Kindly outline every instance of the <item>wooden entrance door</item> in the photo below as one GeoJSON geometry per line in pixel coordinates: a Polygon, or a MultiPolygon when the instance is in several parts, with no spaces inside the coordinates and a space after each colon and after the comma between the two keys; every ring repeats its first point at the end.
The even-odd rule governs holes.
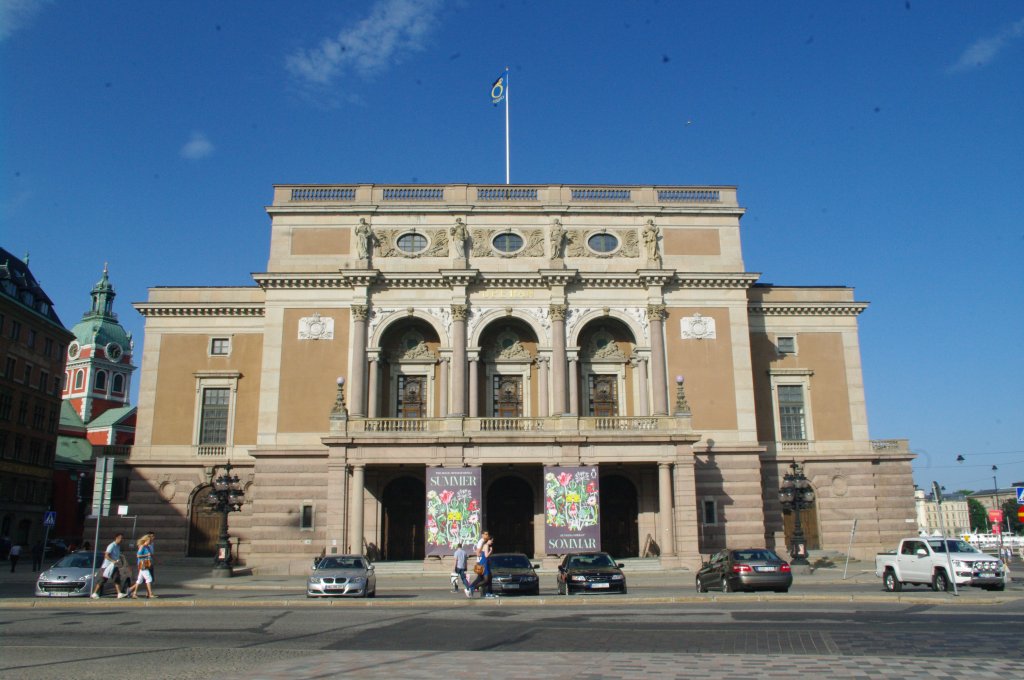
{"type": "Polygon", "coordinates": [[[484,527],[495,539],[495,552],[521,552],[532,557],[534,553],[534,495],[529,483],[519,477],[509,475],[496,480],[488,489],[484,527]]]}
{"type": "Polygon", "coordinates": [[[423,481],[412,477],[400,477],[389,483],[385,488],[383,494],[383,534],[382,538],[383,550],[382,559],[386,561],[423,560],[425,552],[424,540],[425,508],[425,486],[423,481]]]}
{"type": "Polygon", "coordinates": [[[192,502],[188,546],[188,557],[214,557],[220,529],[221,516],[209,508],[205,501],[213,487],[205,487],[197,491],[192,502]]]}
{"type": "Polygon", "coordinates": [[[638,497],[636,488],[630,480],[618,475],[609,475],[600,478],[600,525],[602,550],[617,558],[639,557],[638,516],[638,497]]]}

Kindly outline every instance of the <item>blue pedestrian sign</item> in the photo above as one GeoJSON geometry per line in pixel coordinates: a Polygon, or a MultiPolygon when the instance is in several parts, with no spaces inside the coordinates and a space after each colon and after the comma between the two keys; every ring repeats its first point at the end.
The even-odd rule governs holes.
{"type": "Polygon", "coordinates": [[[1018,505],[1024,505],[1024,487],[1015,487],[1017,500],[1018,505]]]}
{"type": "Polygon", "coordinates": [[[56,520],[57,512],[52,510],[44,512],[44,518],[43,522],[44,526],[50,527],[55,526],[56,520]]]}

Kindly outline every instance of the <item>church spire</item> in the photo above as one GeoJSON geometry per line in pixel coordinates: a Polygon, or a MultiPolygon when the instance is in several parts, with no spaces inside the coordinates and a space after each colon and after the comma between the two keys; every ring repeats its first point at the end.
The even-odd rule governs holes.
{"type": "Polygon", "coordinates": [[[90,314],[112,319],[117,319],[116,314],[112,311],[113,301],[116,296],[113,287],[108,278],[108,263],[104,263],[102,276],[91,291],[92,303],[90,314]]]}

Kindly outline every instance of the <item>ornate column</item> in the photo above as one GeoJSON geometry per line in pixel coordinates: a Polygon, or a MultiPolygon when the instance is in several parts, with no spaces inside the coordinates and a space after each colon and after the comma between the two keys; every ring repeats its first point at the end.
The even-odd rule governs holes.
{"type": "Polygon", "coordinates": [[[673,518],[672,486],[671,463],[659,463],[659,505],[658,522],[660,530],[659,542],[662,556],[675,556],[673,518]]]}
{"type": "Polygon", "coordinates": [[[478,351],[470,352],[469,359],[469,406],[468,411],[471,418],[479,417],[479,360],[478,351]]]}
{"type": "Polygon", "coordinates": [[[367,324],[369,309],[369,305],[352,305],[351,310],[353,318],[353,332],[351,346],[351,356],[352,366],[349,395],[350,403],[350,412],[353,417],[365,417],[367,400],[366,387],[366,360],[367,324]]]}
{"type": "Polygon", "coordinates": [[[466,381],[467,343],[466,335],[467,331],[468,305],[460,304],[453,304],[451,308],[453,323],[452,342],[451,377],[451,390],[452,400],[451,405],[453,414],[462,415],[467,415],[466,381]]]}
{"type": "Polygon", "coordinates": [[[555,415],[560,415],[568,412],[566,401],[566,354],[565,321],[567,306],[562,304],[555,304],[550,306],[550,315],[552,323],[552,350],[551,365],[553,389],[553,400],[552,409],[555,415]]]}
{"type": "Polygon", "coordinates": [[[638,378],[639,395],[638,412],[638,416],[646,416],[650,415],[649,391],[648,378],[648,361],[646,357],[639,357],[634,365],[638,378]]]}
{"type": "Polygon", "coordinates": [[[668,416],[667,383],[663,328],[663,322],[666,315],[666,306],[661,304],[650,304],[647,308],[647,313],[651,337],[651,356],[650,367],[653,389],[653,416],[668,416]]]}
{"type": "Polygon", "coordinates": [[[538,397],[539,402],[537,412],[537,417],[547,417],[550,413],[550,406],[548,390],[548,366],[550,361],[549,357],[538,357],[536,361],[538,365],[539,376],[538,397]]]}
{"type": "Polygon", "coordinates": [[[364,498],[365,464],[355,464],[352,469],[351,490],[350,498],[351,502],[349,541],[350,542],[349,553],[363,554],[364,526],[364,498]]]}
{"type": "Polygon", "coordinates": [[[445,418],[448,414],[449,388],[449,371],[450,359],[446,356],[442,356],[439,363],[440,383],[440,394],[438,408],[438,417],[445,418]]]}
{"type": "Polygon", "coordinates": [[[328,459],[327,470],[327,496],[325,549],[328,554],[342,553],[346,552],[346,537],[345,524],[348,514],[346,510],[347,491],[346,478],[347,468],[343,454],[336,458],[332,457],[328,459]]]}
{"type": "Polygon", "coordinates": [[[568,358],[569,379],[569,413],[573,416],[580,417],[579,370],[578,354],[574,351],[568,358]]]}
{"type": "Polygon", "coordinates": [[[379,396],[378,392],[379,388],[379,350],[370,350],[368,354],[369,368],[367,417],[372,418],[379,417],[379,396]]]}

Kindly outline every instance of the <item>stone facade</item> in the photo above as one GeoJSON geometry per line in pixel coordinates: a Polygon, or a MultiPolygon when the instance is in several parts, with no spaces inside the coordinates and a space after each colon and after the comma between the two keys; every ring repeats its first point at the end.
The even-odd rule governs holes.
{"type": "Polygon", "coordinates": [[[135,308],[146,317],[136,440],[132,453],[134,507],[150,510],[165,552],[204,554],[210,520],[195,501],[217,466],[230,460],[246,484],[248,504],[231,519],[241,559],[265,569],[302,569],[318,553],[361,551],[384,560],[423,559],[424,480],[429,467],[481,468],[485,526],[498,536],[499,549],[521,550],[545,560],[544,466],[598,466],[601,484],[602,545],[618,557],[657,556],[668,565],[690,565],[724,545],[768,545],[783,550],[790,521],[780,510],[776,490],[789,463],[801,461],[819,500],[802,518],[812,546],[846,550],[853,518],[860,521],[853,552],[866,555],[902,537],[914,515],[910,455],[904,442],[872,442],[868,435],[856,318],[866,307],[849,288],[764,286],[744,265],[740,243],[741,208],[734,187],[388,185],[298,186],[274,187],[267,272],[254,274],[254,287],[156,288],[135,308]]]}

